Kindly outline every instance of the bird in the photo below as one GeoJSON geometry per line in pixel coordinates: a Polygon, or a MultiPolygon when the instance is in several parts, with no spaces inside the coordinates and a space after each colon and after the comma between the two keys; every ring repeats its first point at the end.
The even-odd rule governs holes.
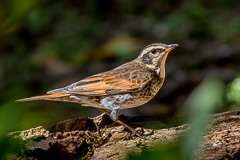
{"type": "Polygon", "coordinates": [[[88,106],[97,108],[109,115],[112,120],[122,125],[133,133],[131,134],[140,136],[140,134],[131,127],[118,119],[119,111],[125,109],[141,106],[151,100],[157,93],[162,86],[164,82],[165,78],[165,63],[167,58],[170,51],[178,47],[178,44],[171,44],[167,45],[162,43],[152,43],[154,44],[147,45],[141,52],[139,56],[135,59],[109,71],[107,71],[90,76],[79,81],[73,83],[65,87],[48,91],[45,95],[31,97],[17,100],[19,102],[35,101],[39,100],[62,101],[70,102],[79,103],[83,106],[88,106]]]}

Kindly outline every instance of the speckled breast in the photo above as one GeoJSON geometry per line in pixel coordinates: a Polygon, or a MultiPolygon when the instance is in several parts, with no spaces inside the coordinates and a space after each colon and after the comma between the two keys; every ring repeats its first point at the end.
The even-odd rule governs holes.
{"type": "Polygon", "coordinates": [[[132,98],[128,100],[121,104],[121,109],[125,109],[130,108],[137,107],[146,103],[152,99],[157,93],[162,86],[165,79],[157,77],[153,79],[152,80],[152,81],[146,85],[143,89],[137,92],[131,93],[132,98]]]}

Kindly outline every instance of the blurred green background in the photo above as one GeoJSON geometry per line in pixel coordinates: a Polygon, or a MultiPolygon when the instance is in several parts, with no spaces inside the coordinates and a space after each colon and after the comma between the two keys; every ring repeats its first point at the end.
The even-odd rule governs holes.
{"type": "MultiPolygon", "coordinates": [[[[218,88],[207,87],[204,93],[208,93],[209,89],[223,92],[222,101],[217,110],[217,112],[234,109],[239,109],[240,101],[240,79],[239,75],[240,65],[240,15],[239,11],[240,5],[240,0],[197,0],[193,1],[187,0],[147,0],[107,0],[103,1],[97,0],[16,0],[0,0],[0,127],[0,137],[10,131],[27,129],[41,125],[47,126],[69,118],[84,116],[95,116],[101,113],[98,109],[81,107],[77,104],[61,102],[49,102],[45,101],[25,103],[14,103],[17,99],[44,94],[49,90],[64,86],[96,73],[106,71],[135,58],[146,45],[157,42],[168,44],[176,43],[180,46],[170,54],[166,63],[166,80],[161,90],[153,100],[141,107],[125,110],[121,112],[127,115],[161,115],[172,117],[179,112],[188,115],[187,110],[181,110],[192,91],[208,77],[215,77],[213,85],[220,83],[225,86],[218,88]]],[[[205,113],[210,113],[216,111],[210,109],[205,113]]],[[[0,147],[5,145],[3,139],[0,147]]],[[[194,103],[201,103],[202,99],[194,103]]]]}

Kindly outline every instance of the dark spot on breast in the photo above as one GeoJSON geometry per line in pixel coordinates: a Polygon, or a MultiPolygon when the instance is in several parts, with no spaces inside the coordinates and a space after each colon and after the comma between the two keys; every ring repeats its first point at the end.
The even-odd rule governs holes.
{"type": "Polygon", "coordinates": [[[142,62],[146,64],[153,64],[151,54],[150,52],[147,53],[142,56],[142,62]]]}

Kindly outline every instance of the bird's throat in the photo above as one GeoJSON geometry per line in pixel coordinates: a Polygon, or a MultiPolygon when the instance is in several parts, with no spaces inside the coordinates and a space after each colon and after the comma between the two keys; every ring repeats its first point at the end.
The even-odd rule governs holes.
{"type": "Polygon", "coordinates": [[[165,78],[165,63],[169,52],[167,53],[162,57],[161,58],[159,61],[158,66],[159,70],[160,68],[159,74],[160,78],[165,78]]]}

